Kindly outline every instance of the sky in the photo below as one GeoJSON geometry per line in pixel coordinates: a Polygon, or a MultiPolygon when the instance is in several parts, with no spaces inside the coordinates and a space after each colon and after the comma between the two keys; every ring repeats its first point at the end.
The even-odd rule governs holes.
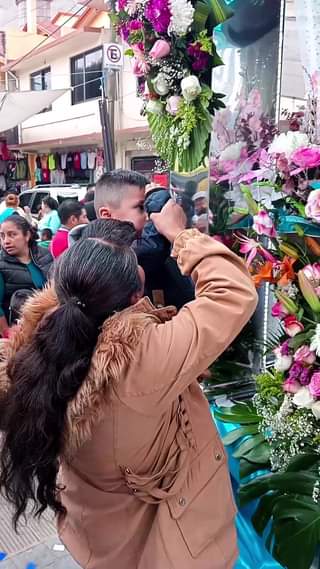
{"type": "MultiPolygon", "coordinates": [[[[14,25],[14,20],[17,12],[15,0],[0,0],[0,28],[11,27],[14,25]]],[[[58,10],[68,11],[72,8],[76,9],[80,5],[77,5],[77,0],[53,0],[52,5],[52,17],[58,10]]]]}

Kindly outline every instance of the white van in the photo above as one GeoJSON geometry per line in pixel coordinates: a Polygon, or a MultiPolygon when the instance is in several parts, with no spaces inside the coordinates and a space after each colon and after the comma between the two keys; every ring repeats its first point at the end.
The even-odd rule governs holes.
{"type": "Polygon", "coordinates": [[[49,196],[55,199],[59,204],[66,199],[71,199],[79,201],[83,200],[87,191],[87,186],[71,185],[66,184],[64,185],[39,185],[29,190],[22,192],[19,197],[20,201],[20,207],[24,208],[26,205],[30,208],[33,216],[37,215],[41,206],[41,203],[44,198],[49,196]]]}

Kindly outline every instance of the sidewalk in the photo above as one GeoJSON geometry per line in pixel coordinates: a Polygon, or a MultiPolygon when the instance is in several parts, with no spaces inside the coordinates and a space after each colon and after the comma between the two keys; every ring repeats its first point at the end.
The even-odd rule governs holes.
{"type": "Polygon", "coordinates": [[[42,517],[40,522],[29,516],[25,525],[22,521],[19,527],[19,532],[17,535],[13,530],[11,522],[11,512],[6,501],[0,497],[0,551],[7,554],[7,558],[0,563],[0,569],[26,569],[29,564],[34,563],[28,569],[80,569],[65,550],[59,551],[61,544],[56,534],[55,527],[52,517],[47,515],[42,517]]]}

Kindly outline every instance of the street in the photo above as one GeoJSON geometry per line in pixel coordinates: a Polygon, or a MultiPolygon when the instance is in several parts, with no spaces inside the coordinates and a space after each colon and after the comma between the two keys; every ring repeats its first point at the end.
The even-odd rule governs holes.
{"type": "Polygon", "coordinates": [[[51,516],[47,514],[41,519],[40,523],[28,515],[27,524],[21,523],[19,534],[15,533],[12,527],[11,520],[11,512],[10,508],[4,499],[0,497],[0,551],[7,553],[7,558],[0,565],[1,569],[43,569],[79,569],[79,566],[75,563],[64,549],[61,551],[61,544],[56,534],[54,521],[51,516]],[[35,565],[27,566],[32,563],[35,565]]]}

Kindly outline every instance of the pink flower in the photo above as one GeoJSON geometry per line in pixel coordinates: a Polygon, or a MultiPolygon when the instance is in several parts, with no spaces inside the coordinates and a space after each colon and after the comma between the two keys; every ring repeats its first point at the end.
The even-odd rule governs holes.
{"type": "Polygon", "coordinates": [[[317,372],[312,375],[310,383],[308,387],[311,394],[312,395],[315,397],[320,397],[320,372],[317,372]]]}
{"type": "Polygon", "coordinates": [[[288,336],[293,337],[304,330],[304,327],[302,323],[298,321],[296,317],[293,315],[289,315],[284,319],[283,323],[285,331],[288,336]]]}
{"type": "Polygon", "coordinates": [[[282,387],[284,391],[294,394],[298,392],[301,387],[300,383],[296,380],[294,379],[288,379],[283,383],[282,387]]]}
{"type": "Polygon", "coordinates": [[[253,225],[253,229],[260,235],[265,235],[272,238],[276,236],[276,231],[272,220],[268,213],[264,210],[260,210],[258,214],[253,217],[254,222],[253,225]]]}
{"type": "Polygon", "coordinates": [[[282,319],[286,317],[289,313],[286,309],[282,304],[281,302],[277,301],[272,307],[272,316],[276,318],[282,319]]]}
{"type": "Polygon", "coordinates": [[[171,48],[170,44],[166,41],[161,39],[158,39],[154,44],[149,54],[153,59],[160,59],[165,57],[169,55],[171,48]]]}
{"type": "Polygon", "coordinates": [[[316,147],[303,147],[299,148],[292,153],[291,158],[292,162],[298,166],[303,169],[307,169],[316,167],[320,165],[320,148],[316,147]]]}
{"type": "Polygon", "coordinates": [[[305,275],[311,282],[315,286],[319,285],[320,277],[320,263],[318,262],[311,265],[312,264],[306,265],[303,269],[303,271],[305,275]]]}
{"type": "Polygon", "coordinates": [[[182,98],[179,96],[172,96],[168,98],[167,101],[166,109],[168,113],[174,116],[177,114],[179,108],[180,102],[181,104],[182,98]]]}
{"type": "Polygon", "coordinates": [[[277,167],[280,172],[287,174],[289,173],[289,167],[288,160],[285,155],[286,154],[280,154],[276,162],[277,167]]]}
{"type": "Polygon", "coordinates": [[[146,75],[150,69],[149,66],[144,59],[140,58],[136,58],[134,59],[133,68],[133,73],[138,77],[142,77],[146,75]]]}
{"type": "Polygon", "coordinates": [[[294,357],[294,361],[298,363],[307,364],[305,365],[310,365],[314,363],[316,359],[316,354],[314,351],[310,350],[309,346],[305,345],[303,345],[295,352],[294,357]]]}
{"type": "Polygon", "coordinates": [[[305,212],[307,217],[312,219],[318,223],[320,223],[320,189],[311,191],[308,197],[306,206],[305,207],[305,212]]]}

